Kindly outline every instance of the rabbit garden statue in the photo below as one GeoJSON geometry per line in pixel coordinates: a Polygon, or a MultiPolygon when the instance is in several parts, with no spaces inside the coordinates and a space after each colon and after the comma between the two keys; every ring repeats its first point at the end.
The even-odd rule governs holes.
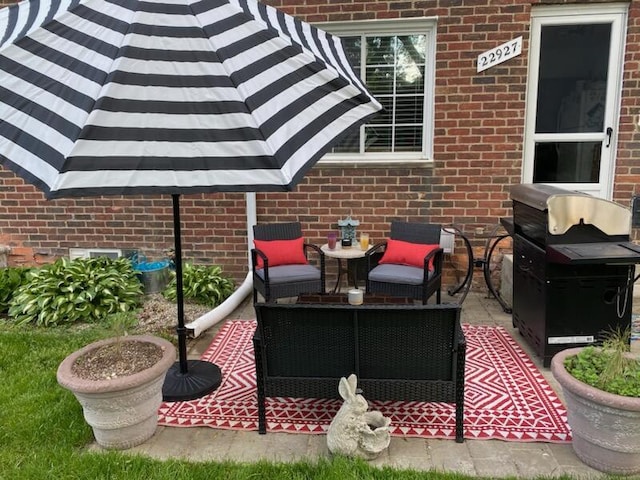
{"type": "Polygon", "coordinates": [[[347,378],[341,377],[338,390],[341,396],[345,401],[330,424],[327,434],[327,444],[329,451],[333,454],[362,458],[370,460],[375,458],[390,445],[390,419],[384,416],[378,411],[368,411],[368,402],[362,395],[357,394],[357,376],[353,374],[347,378]]]}

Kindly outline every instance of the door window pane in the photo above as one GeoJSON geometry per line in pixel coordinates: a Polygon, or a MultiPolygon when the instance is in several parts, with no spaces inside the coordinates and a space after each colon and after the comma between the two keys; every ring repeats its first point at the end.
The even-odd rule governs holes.
{"type": "Polygon", "coordinates": [[[534,163],[534,183],[595,183],[599,182],[601,151],[602,142],[547,142],[543,143],[536,143],[534,163]]]}
{"type": "Polygon", "coordinates": [[[605,97],[611,32],[611,24],[554,25],[542,26],[541,37],[536,133],[565,133],[602,132],[604,128],[605,97]]]}

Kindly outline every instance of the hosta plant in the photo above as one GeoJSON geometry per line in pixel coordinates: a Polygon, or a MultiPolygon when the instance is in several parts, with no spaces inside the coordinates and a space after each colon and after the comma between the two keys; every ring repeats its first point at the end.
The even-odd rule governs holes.
{"type": "Polygon", "coordinates": [[[52,264],[30,270],[27,274],[26,282],[17,289],[11,300],[8,315],[19,324],[33,323],[40,326],[56,325],[81,321],[98,321],[113,313],[135,310],[139,306],[142,299],[142,286],[129,260],[125,258],[113,259],[104,257],[70,260],[63,257],[52,264]]]}
{"type": "Polygon", "coordinates": [[[6,313],[9,308],[10,302],[15,293],[15,292],[20,285],[25,282],[27,274],[31,268],[29,267],[8,267],[0,269],[0,313],[6,313]]]}
{"type": "MultiPolygon", "coordinates": [[[[221,267],[217,266],[194,265],[186,262],[183,265],[183,295],[185,300],[190,300],[196,303],[209,306],[213,308],[221,303],[234,292],[235,285],[233,280],[223,275],[221,267]]],[[[177,296],[176,286],[175,271],[173,274],[172,279],[162,295],[169,300],[175,301],[177,296]]]]}

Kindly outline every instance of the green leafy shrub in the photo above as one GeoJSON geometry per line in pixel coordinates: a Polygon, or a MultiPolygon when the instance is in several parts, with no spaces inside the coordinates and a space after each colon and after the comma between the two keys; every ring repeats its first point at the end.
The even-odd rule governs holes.
{"type": "Polygon", "coordinates": [[[113,259],[105,257],[70,260],[62,258],[52,264],[30,270],[27,274],[26,282],[19,287],[10,301],[9,316],[19,324],[33,323],[40,326],[57,325],[64,323],[73,323],[80,320],[93,321],[104,319],[107,315],[119,312],[125,312],[136,309],[140,304],[142,296],[142,286],[129,260],[125,258],[113,259]]]}
{"type": "Polygon", "coordinates": [[[567,358],[564,365],[568,372],[577,379],[600,390],[619,395],[631,397],[640,397],[640,360],[624,355],[629,351],[629,345],[630,329],[623,331],[618,330],[608,333],[601,347],[589,346],[584,348],[579,354],[567,358]]]}
{"type": "Polygon", "coordinates": [[[20,285],[25,282],[27,272],[32,269],[29,267],[8,267],[0,269],[0,313],[5,313],[8,311],[10,302],[15,292],[20,285]]]}
{"type": "MultiPolygon", "coordinates": [[[[235,286],[233,280],[223,275],[221,267],[215,266],[194,265],[186,262],[183,266],[183,295],[185,300],[190,300],[197,303],[209,306],[213,308],[221,303],[233,293],[235,286]]],[[[177,297],[175,272],[173,272],[172,279],[166,289],[164,290],[163,295],[168,300],[175,301],[177,297]]]]}

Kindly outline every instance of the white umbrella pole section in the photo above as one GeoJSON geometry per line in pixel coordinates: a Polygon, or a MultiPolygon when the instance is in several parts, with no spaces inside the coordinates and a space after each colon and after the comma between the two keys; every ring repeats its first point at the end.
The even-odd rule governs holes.
{"type": "Polygon", "coordinates": [[[169,402],[190,400],[201,397],[215,390],[221,384],[221,371],[219,367],[212,363],[200,360],[188,360],[186,343],[187,337],[187,329],[184,322],[184,306],[182,270],[181,232],[180,219],[179,194],[172,194],[174,221],[176,284],[178,324],[177,328],[179,361],[173,364],[167,373],[163,387],[163,400],[169,402]]]}
{"type": "Polygon", "coordinates": [[[248,242],[247,246],[248,252],[248,260],[249,270],[243,283],[220,305],[186,325],[189,336],[197,337],[204,331],[223,320],[237,308],[248,295],[252,293],[253,283],[250,252],[253,244],[253,226],[257,224],[256,201],[256,194],[252,192],[245,193],[246,199],[247,225],[248,242]]]}

